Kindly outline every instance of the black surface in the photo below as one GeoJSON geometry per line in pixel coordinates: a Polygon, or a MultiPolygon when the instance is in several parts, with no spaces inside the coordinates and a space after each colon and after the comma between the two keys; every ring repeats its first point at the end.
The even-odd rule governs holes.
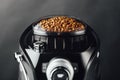
{"type": "Polygon", "coordinates": [[[101,50],[102,74],[103,77],[102,80],[120,80],[120,49],[120,26],[119,28],[120,20],[120,0],[30,0],[4,0],[0,0],[0,80],[17,80],[18,74],[18,65],[16,61],[14,60],[13,53],[18,50],[18,41],[21,34],[25,29],[29,25],[40,17],[42,16],[51,15],[65,14],[68,15],[75,16],[86,22],[88,24],[97,32],[100,38],[101,42],[101,50]]]}

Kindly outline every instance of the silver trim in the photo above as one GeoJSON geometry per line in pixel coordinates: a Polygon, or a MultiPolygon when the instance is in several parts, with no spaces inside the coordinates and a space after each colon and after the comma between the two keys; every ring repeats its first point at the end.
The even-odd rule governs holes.
{"type": "Polygon", "coordinates": [[[35,25],[33,28],[34,34],[41,35],[42,34],[46,34],[44,30],[40,28],[39,24],[35,25]]]}
{"type": "Polygon", "coordinates": [[[91,56],[94,50],[94,49],[90,47],[85,51],[80,53],[81,57],[84,67],[86,67],[91,56]]]}
{"type": "Polygon", "coordinates": [[[32,44],[34,45],[34,51],[38,53],[39,53],[39,43],[37,42],[32,44]]]}
{"type": "Polygon", "coordinates": [[[69,77],[69,80],[72,80],[74,75],[74,70],[71,64],[68,60],[61,58],[55,58],[57,59],[52,59],[49,63],[46,71],[46,75],[48,80],[51,80],[52,75],[52,71],[57,67],[62,66],[60,67],[65,67],[67,69],[69,77]]]}
{"type": "Polygon", "coordinates": [[[38,63],[39,58],[41,53],[36,52],[32,49],[25,49],[32,63],[35,69],[38,63]]]}
{"type": "Polygon", "coordinates": [[[97,58],[101,57],[100,56],[100,52],[98,50],[97,54],[97,58]]]}
{"type": "Polygon", "coordinates": [[[65,49],[65,40],[63,38],[63,49],[65,49]]]}
{"type": "MultiPolygon", "coordinates": [[[[52,78],[52,75],[54,72],[55,71],[58,69],[56,67],[51,73],[50,77],[51,76],[52,78]]],[[[68,74],[68,76],[71,76],[68,70],[66,68],[65,70],[68,74]]],[[[69,78],[67,79],[69,80],[69,78]]]]}
{"type": "Polygon", "coordinates": [[[15,57],[17,60],[20,66],[22,71],[25,78],[25,80],[29,80],[29,76],[28,78],[27,73],[23,64],[22,61],[23,60],[22,55],[20,52],[15,52],[15,57]]]}
{"type": "Polygon", "coordinates": [[[57,38],[54,38],[54,46],[55,50],[57,46],[56,39],[57,38]]]}

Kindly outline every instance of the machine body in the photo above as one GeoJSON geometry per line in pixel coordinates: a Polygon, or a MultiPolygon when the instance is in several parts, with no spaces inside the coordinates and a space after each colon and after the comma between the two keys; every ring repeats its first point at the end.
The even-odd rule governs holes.
{"type": "Polygon", "coordinates": [[[85,30],[80,31],[68,32],[51,32],[43,31],[39,29],[39,25],[37,24],[40,20],[52,17],[53,16],[47,16],[49,17],[44,17],[37,21],[31,24],[23,33],[20,39],[19,43],[20,43],[19,47],[19,51],[15,53],[15,57],[19,63],[19,80],[100,80],[100,62],[99,55],[100,57],[99,49],[100,43],[98,37],[91,27],[82,21],[79,20],[75,18],[75,19],[85,25],[85,30]]]}

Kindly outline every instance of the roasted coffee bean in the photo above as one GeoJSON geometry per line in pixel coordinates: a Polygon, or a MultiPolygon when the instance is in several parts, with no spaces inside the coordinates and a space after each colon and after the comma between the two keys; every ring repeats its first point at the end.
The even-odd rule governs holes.
{"type": "Polygon", "coordinates": [[[46,19],[44,19],[39,22],[40,27],[46,31],[53,32],[67,32],[78,31],[86,29],[85,28],[85,27],[82,23],[77,21],[76,19],[67,17],[68,16],[56,16],[46,19]]]}

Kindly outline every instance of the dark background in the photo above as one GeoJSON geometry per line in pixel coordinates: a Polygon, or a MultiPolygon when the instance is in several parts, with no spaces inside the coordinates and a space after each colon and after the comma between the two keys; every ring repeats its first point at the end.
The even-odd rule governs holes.
{"type": "Polygon", "coordinates": [[[18,46],[19,42],[18,41],[21,34],[32,22],[36,21],[39,17],[49,15],[62,15],[62,14],[74,16],[79,18],[87,23],[96,31],[99,36],[101,43],[101,57],[102,65],[102,80],[120,80],[120,25],[120,0],[0,0],[0,80],[17,80],[18,74],[18,64],[14,59],[13,53],[18,50],[18,46]]]}

